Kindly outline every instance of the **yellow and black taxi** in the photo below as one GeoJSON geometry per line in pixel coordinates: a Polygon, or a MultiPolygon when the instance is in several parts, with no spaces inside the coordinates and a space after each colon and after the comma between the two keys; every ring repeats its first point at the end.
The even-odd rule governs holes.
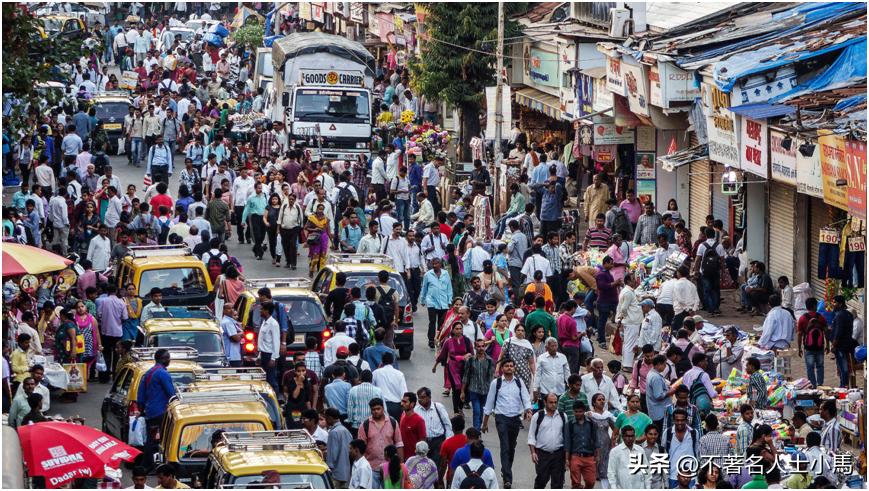
{"type": "Polygon", "coordinates": [[[311,289],[324,301],[329,292],[336,287],[336,277],[338,273],[343,273],[347,276],[346,288],[351,289],[359,286],[364,300],[367,287],[372,286],[379,287],[378,273],[385,270],[389,275],[388,285],[399,295],[399,307],[400,317],[394,338],[395,348],[398,348],[400,359],[409,359],[413,350],[413,324],[412,311],[409,294],[403,278],[393,267],[392,259],[388,255],[370,254],[331,253],[326,264],[316,275],[311,285],[311,289]]]}
{"type": "Polygon", "coordinates": [[[284,307],[288,319],[292,322],[295,338],[287,340],[287,352],[305,351],[305,338],[312,337],[317,339],[318,349],[322,350],[323,344],[331,334],[321,300],[310,288],[310,280],[305,278],[288,278],[284,279],[275,278],[246,280],[246,288],[236,302],[235,307],[245,331],[242,352],[247,363],[257,359],[256,340],[261,323],[258,291],[262,288],[269,288],[273,300],[284,307]]]}
{"type": "Polygon", "coordinates": [[[132,246],[128,248],[128,254],[119,262],[116,277],[120,289],[131,283],[135,286],[138,294],[147,304],[151,289],[156,287],[160,289],[162,294],[162,304],[170,306],[175,305],[202,306],[210,304],[213,300],[212,285],[204,263],[192,253],[189,247],[182,245],[158,245],[154,246],[132,246]]]}
{"type": "MultiPolygon", "coordinates": [[[[138,407],[137,399],[139,388],[145,375],[154,365],[154,358],[157,348],[133,348],[131,354],[133,361],[119,368],[114,381],[111,385],[103,401],[101,409],[103,431],[125,442],[128,440],[129,426],[129,416],[140,416],[142,408],[138,407]]],[[[171,361],[167,369],[172,380],[177,385],[186,385],[194,382],[197,373],[204,369],[197,363],[198,352],[192,348],[177,348],[166,348],[170,351],[171,361]]]]}
{"type": "Polygon", "coordinates": [[[39,35],[43,38],[58,36],[73,39],[80,39],[85,38],[88,34],[85,23],[77,16],[66,13],[59,13],[40,16],[42,24],[39,35]]]}
{"type": "Polygon", "coordinates": [[[265,400],[254,390],[225,390],[217,392],[204,392],[185,389],[179,391],[177,395],[169,402],[161,430],[160,450],[156,460],[174,464],[178,470],[178,480],[189,486],[195,476],[200,474],[204,468],[211,452],[211,439],[214,431],[244,432],[273,431],[274,427],[265,400]]]}
{"type": "MultiPolygon", "coordinates": [[[[222,330],[214,318],[208,318],[159,316],[148,319],[140,328],[143,332],[144,344],[151,348],[191,347],[198,351],[198,363],[202,366],[208,368],[218,368],[227,366],[227,360],[225,355],[222,330]]],[[[169,313],[173,310],[170,306],[169,313]]]]}
{"type": "Polygon", "coordinates": [[[295,430],[248,432],[227,432],[222,434],[221,439],[214,448],[209,456],[210,466],[203,486],[210,489],[223,488],[239,489],[267,487],[283,489],[329,489],[333,487],[329,470],[313,438],[303,429],[295,430]],[[279,476],[280,483],[270,480],[268,484],[262,483],[265,476],[279,476]]]}
{"type": "Polygon", "coordinates": [[[118,90],[104,93],[97,95],[91,100],[92,106],[95,110],[95,116],[99,122],[103,123],[103,128],[106,133],[108,145],[106,152],[113,155],[117,154],[118,149],[119,139],[124,137],[124,119],[129,113],[129,108],[133,105],[127,92],[118,90]]]}
{"type": "Polygon", "coordinates": [[[266,375],[263,369],[259,367],[228,367],[226,368],[207,368],[196,373],[194,382],[187,386],[187,390],[195,392],[222,392],[228,390],[252,390],[258,393],[265,402],[274,427],[279,429],[284,427],[283,416],[277,395],[266,379],[266,375]]]}

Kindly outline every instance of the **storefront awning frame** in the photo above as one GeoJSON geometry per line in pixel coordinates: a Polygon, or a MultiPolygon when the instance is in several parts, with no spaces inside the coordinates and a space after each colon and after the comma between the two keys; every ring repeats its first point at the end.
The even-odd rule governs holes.
{"type": "Polygon", "coordinates": [[[549,117],[559,121],[562,119],[562,112],[560,108],[560,101],[558,97],[546,93],[532,87],[524,87],[515,91],[515,99],[517,103],[544,114],[549,117]]]}

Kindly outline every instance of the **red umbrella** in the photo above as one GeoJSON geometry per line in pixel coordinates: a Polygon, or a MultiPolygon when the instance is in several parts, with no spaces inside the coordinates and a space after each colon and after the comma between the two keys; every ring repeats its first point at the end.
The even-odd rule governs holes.
{"type": "Polygon", "coordinates": [[[47,487],[56,488],[72,480],[80,478],[99,478],[105,476],[105,465],[117,468],[121,461],[132,461],[142,452],[94,428],[66,422],[46,422],[32,425],[26,425],[18,428],[24,460],[29,476],[43,476],[47,487]]]}

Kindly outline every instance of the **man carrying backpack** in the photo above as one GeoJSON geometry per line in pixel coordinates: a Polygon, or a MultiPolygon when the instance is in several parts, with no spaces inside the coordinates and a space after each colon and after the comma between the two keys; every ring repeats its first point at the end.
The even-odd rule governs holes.
{"type": "Polygon", "coordinates": [[[515,365],[512,359],[506,358],[500,362],[502,376],[491,382],[484,410],[484,417],[482,425],[482,432],[488,432],[490,415],[495,412],[496,427],[500,445],[500,456],[503,487],[511,490],[513,480],[512,467],[522,417],[527,420],[531,419],[532,410],[529,389],[515,374],[515,365]]]}
{"type": "Polygon", "coordinates": [[[829,345],[826,334],[827,330],[826,319],[817,312],[818,301],[812,297],[805,301],[806,312],[800,318],[797,323],[798,343],[798,353],[801,358],[805,353],[805,360],[807,371],[807,377],[814,388],[824,384],[824,352],[829,350],[829,345]]]}
{"type": "Polygon", "coordinates": [[[387,344],[393,347],[394,328],[401,321],[400,310],[400,294],[391,286],[389,273],[384,270],[378,271],[378,279],[379,283],[376,289],[376,303],[383,309],[383,326],[387,331],[387,344]]]}
{"type": "Polygon", "coordinates": [[[554,393],[549,393],[545,398],[545,409],[538,411],[532,419],[528,435],[528,445],[530,450],[531,458],[535,465],[536,476],[534,482],[534,489],[543,489],[551,480],[551,489],[563,489],[565,471],[564,432],[567,421],[565,415],[557,409],[558,403],[558,396],[554,393]]]}
{"type": "Polygon", "coordinates": [[[720,303],[720,279],[721,263],[726,253],[716,236],[715,231],[711,226],[703,231],[709,238],[698,247],[697,254],[693,265],[695,276],[699,276],[702,286],[704,302],[707,311],[713,316],[717,316],[721,314],[719,307],[720,303]]]}
{"type": "Polygon", "coordinates": [[[493,468],[483,463],[483,459],[485,448],[480,440],[470,444],[470,460],[465,464],[458,466],[455,470],[451,487],[453,489],[498,489],[497,477],[493,468]]]}

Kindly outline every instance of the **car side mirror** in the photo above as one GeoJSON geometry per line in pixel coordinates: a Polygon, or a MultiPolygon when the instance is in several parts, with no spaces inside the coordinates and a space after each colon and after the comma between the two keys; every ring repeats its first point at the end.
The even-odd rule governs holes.
{"type": "Polygon", "coordinates": [[[285,107],[289,106],[290,96],[289,92],[283,92],[282,95],[282,105],[285,107]]]}
{"type": "Polygon", "coordinates": [[[162,453],[158,452],[155,452],[153,456],[153,462],[156,464],[161,464],[165,461],[164,460],[162,453]]]}

